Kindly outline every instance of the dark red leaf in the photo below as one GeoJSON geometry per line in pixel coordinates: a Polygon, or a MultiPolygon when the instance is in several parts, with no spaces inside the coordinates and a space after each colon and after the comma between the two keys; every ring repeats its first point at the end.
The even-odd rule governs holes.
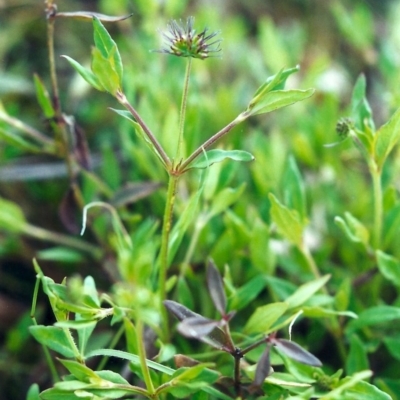
{"type": "Polygon", "coordinates": [[[208,264],[207,271],[207,284],[210,295],[213,302],[216,308],[223,317],[226,312],[226,298],[222,278],[217,268],[211,259],[208,264]]]}
{"type": "Polygon", "coordinates": [[[253,385],[257,387],[261,386],[264,382],[266,377],[271,374],[270,352],[270,346],[267,346],[257,364],[254,381],[253,380],[253,385]]]}
{"type": "Polygon", "coordinates": [[[171,300],[166,300],[162,302],[169,312],[170,312],[180,321],[182,321],[187,318],[196,317],[200,317],[202,316],[192,311],[186,307],[179,303],[171,300]]]}
{"type": "Polygon", "coordinates": [[[85,133],[81,127],[76,124],[71,129],[74,135],[75,143],[74,149],[75,157],[80,166],[86,170],[90,170],[91,166],[90,159],[90,154],[89,149],[86,138],[85,133]]]}
{"type": "Polygon", "coordinates": [[[317,367],[321,367],[322,365],[321,361],[313,355],[294,342],[283,339],[273,339],[269,341],[274,344],[280,351],[290,358],[303,364],[317,367]]]}
{"type": "Polygon", "coordinates": [[[220,322],[199,316],[197,317],[192,317],[184,319],[183,321],[179,323],[177,328],[180,333],[185,336],[198,339],[202,339],[202,338],[210,333],[220,324],[220,322]]]}
{"type": "Polygon", "coordinates": [[[130,204],[148,196],[163,185],[161,183],[153,182],[142,182],[140,183],[131,183],[127,184],[124,188],[118,190],[115,194],[111,200],[111,204],[115,207],[118,207],[130,204]]]}

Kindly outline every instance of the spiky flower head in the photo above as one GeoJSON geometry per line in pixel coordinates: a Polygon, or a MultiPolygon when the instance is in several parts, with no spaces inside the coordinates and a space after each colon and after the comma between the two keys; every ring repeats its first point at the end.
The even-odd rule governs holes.
{"type": "Polygon", "coordinates": [[[185,27],[180,20],[179,23],[174,19],[167,25],[168,29],[164,32],[162,34],[166,41],[166,46],[158,51],[160,52],[174,55],[182,57],[189,57],[201,59],[205,59],[212,56],[216,53],[220,52],[220,39],[213,40],[219,33],[219,31],[207,34],[207,27],[202,32],[198,33],[193,29],[194,17],[188,17],[185,27]]]}

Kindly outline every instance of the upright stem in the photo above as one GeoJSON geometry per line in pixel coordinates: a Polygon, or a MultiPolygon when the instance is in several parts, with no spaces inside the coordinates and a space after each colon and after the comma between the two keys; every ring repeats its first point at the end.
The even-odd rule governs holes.
{"type": "Polygon", "coordinates": [[[155,390],[150,374],[146,359],[146,353],[143,335],[144,328],[143,323],[140,318],[137,318],[137,345],[142,373],[143,373],[143,377],[147,390],[150,394],[154,394],[155,390]]]}
{"type": "Polygon", "coordinates": [[[183,144],[183,137],[185,118],[187,103],[188,90],[189,86],[191,67],[192,63],[192,59],[190,56],[187,60],[187,63],[185,76],[183,92],[181,101],[181,105],[179,119],[178,142],[177,146],[176,159],[178,163],[181,155],[183,144]]]}
{"type": "Polygon", "coordinates": [[[374,232],[373,241],[373,245],[375,249],[378,249],[381,245],[382,222],[383,216],[383,210],[382,206],[383,200],[382,190],[381,175],[380,171],[378,167],[375,162],[370,162],[369,167],[370,173],[372,177],[373,187],[374,214],[374,227],[373,234],[374,232]]]}
{"type": "Polygon", "coordinates": [[[171,228],[174,205],[175,202],[176,190],[179,177],[172,174],[169,174],[169,179],[166,202],[163,222],[161,243],[160,258],[159,285],[158,285],[160,296],[160,308],[162,315],[162,331],[167,339],[168,335],[168,317],[167,312],[162,302],[166,299],[166,290],[167,270],[169,266],[168,257],[168,253],[169,237],[171,228]]]}

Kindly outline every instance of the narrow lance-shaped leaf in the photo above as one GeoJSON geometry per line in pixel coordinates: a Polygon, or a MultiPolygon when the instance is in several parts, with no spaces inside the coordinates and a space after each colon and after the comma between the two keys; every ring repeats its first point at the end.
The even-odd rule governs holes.
{"type": "Polygon", "coordinates": [[[116,69],[114,62],[113,54],[117,51],[115,46],[108,56],[104,56],[102,52],[96,47],[92,49],[92,70],[96,77],[98,81],[105,90],[114,96],[115,96],[120,89],[122,84],[121,79],[116,69]]]}
{"type": "Polygon", "coordinates": [[[187,169],[193,169],[191,168],[199,169],[206,168],[210,166],[215,163],[221,162],[227,159],[242,162],[249,162],[254,160],[254,156],[250,153],[246,151],[240,150],[229,150],[216,149],[205,152],[201,155],[195,159],[193,163],[191,163],[187,169]]]}
{"type": "Polygon", "coordinates": [[[257,387],[261,386],[269,375],[271,371],[270,352],[270,346],[268,345],[264,351],[262,355],[257,364],[254,381],[253,380],[253,385],[257,387]]]}
{"type": "Polygon", "coordinates": [[[270,341],[275,345],[276,349],[277,348],[283,353],[290,358],[303,364],[319,367],[323,365],[320,360],[310,353],[297,344],[293,342],[289,341],[285,339],[274,339],[270,341]]]}
{"type": "Polygon", "coordinates": [[[114,68],[113,68],[117,74],[120,82],[122,81],[123,71],[122,61],[117,45],[103,25],[97,17],[94,17],[93,20],[94,36],[94,40],[96,48],[100,51],[104,58],[109,59],[112,64],[114,68]]]}
{"type": "Polygon", "coordinates": [[[56,15],[57,18],[69,18],[81,20],[92,21],[94,17],[103,22],[118,22],[130,18],[132,14],[121,16],[111,16],[99,13],[87,11],[79,11],[75,12],[57,12],[56,15]]]}
{"type": "Polygon", "coordinates": [[[207,284],[210,295],[213,302],[216,308],[221,315],[224,316],[226,312],[226,298],[222,278],[217,268],[211,259],[208,263],[207,272],[207,284]]]}
{"type": "Polygon", "coordinates": [[[200,339],[207,335],[217,327],[221,324],[219,321],[212,320],[201,316],[197,317],[193,317],[187,318],[180,322],[177,328],[180,333],[185,336],[193,338],[200,339]]]}
{"type": "Polygon", "coordinates": [[[34,80],[36,92],[36,96],[45,117],[49,119],[53,117],[54,117],[55,113],[51,100],[50,96],[46,88],[41,80],[37,74],[34,74],[34,80]]]}

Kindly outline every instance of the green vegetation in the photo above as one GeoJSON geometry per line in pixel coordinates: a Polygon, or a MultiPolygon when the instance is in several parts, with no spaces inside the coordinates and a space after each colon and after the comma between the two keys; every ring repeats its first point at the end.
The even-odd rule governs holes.
{"type": "Polygon", "coordinates": [[[397,16],[400,8],[394,1],[376,5],[362,1],[304,2],[289,1],[278,5],[255,1],[250,6],[238,0],[225,5],[183,1],[99,1],[91,12],[86,2],[56,2],[48,0],[41,4],[9,1],[2,27],[0,91],[0,253],[2,257],[1,285],[8,318],[2,333],[0,381],[5,397],[19,399],[107,399],[130,398],[167,399],[399,399],[400,281],[400,208],[397,159],[400,130],[397,16]],[[385,37],[377,35],[377,26],[385,24],[385,37]]]}

